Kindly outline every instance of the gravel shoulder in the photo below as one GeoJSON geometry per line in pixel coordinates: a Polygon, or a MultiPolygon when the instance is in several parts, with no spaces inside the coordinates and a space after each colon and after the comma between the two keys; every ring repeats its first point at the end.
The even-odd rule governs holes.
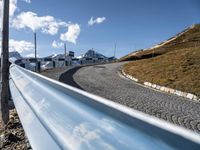
{"type": "Polygon", "coordinates": [[[165,120],[167,121],[194,131],[200,133],[200,103],[192,101],[191,100],[166,93],[161,92],[147,88],[127,79],[119,76],[119,72],[124,62],[122,63],[116,63],[103,65],[99,65],[79,68],[71,71],[70,70],[66,72],[61,75],[60,81],[74,86],[75,85],[70,82],[75,83],[76,87],[80,88],[92,93],[103,97],[132,108],[165,120]]]}
{"type": "Polygon", "coordinates": [[[57,80],[59,79],[60,75],[69,69],[71,69],[71,67],[64,67],[60,68],[56,68],[45,70],[39,73],[41,74],[52,79],[57,80]]]}

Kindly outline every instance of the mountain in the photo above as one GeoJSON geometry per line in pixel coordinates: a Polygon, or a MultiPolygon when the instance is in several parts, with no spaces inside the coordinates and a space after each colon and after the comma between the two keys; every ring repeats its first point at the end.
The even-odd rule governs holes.
{"type": "Polygon", "coordinates": [[[16,51],[12,51],[14,52],[9,52],[9,60],[14,62],[15,61],[19,59],[20,59],[24,58],[16,51]]]}
{"type": "Polygon", "coordinates": [[[53,54],[44,58],[51,58],[58,59],[63,58],[61,59],[65,58],[64,54],[53,54]]]}
{"type": "Polygon", "coordinates": [[[171,51],[187,48],[191,48],[195,47],[200,46],[200,24],[195,24],[197,25],[192,25],[192,26],[186,29],[178,34],[163,42],[150,48],[142,50],[135,51],[119,59],[121,60],[118,61],[124,61],[141,59],[154,57],[160,55],[164,54],[171,51]]]}
{"type": "Polygon", "coordinates": [[[9,52],[9,56],[10,58],[15,57],[17,59],[19,59],[24,58],[16,51],[12,51],[14,52],[9,52]]]}
{"type": "MultiPolygon", "coordinates": [[[[65,55],[63,54],[53,54],[44,58],[60,59],[64,59],[65,57],[65,55]]],[[[51,61],[49,62],[43,62],[41,67],[44,71],[44,69],[52,68],[53,66],[53,62],[51,61]]],[[[64,67],[65,66],[65,62],[61,61],[57,61],[59,62],[56,62],[56,67],[64,67]]]]}
{"type": "Polygon", "coordinates": [[[107,57],[93,50],[89,50],[85,53],[84,57],[91,58],[107,58],[107,57]]]}
{"type": "Polygon", "coordinates": [[[75,58],[81,59],[82,58],[97,58],[106,59],[107,57],[93,50],[88,50],[86,53],[81,55],[75,58]]]}

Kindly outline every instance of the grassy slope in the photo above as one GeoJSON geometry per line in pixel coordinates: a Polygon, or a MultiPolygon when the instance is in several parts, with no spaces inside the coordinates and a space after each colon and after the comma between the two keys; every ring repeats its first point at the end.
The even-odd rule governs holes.
{"type": "Polygon", "coordinates": [[[148,59],[144,59],[132,62],[124,65],[124,71],[129,74],[132,75],[142,81],[149,81],[149,82],[157,84],[176,89],[187,92],[190,92],[200,96],[200,48],[196,48],[194,49],[185,49],[173,51],[166,54],[154,58],[148,59]]]}
{"type": "Polygon", "coordinates": [[[119,61],[136,60],[146,58],[150,58],[153,56],[160,55],[164,54],[173,50],[178,50],[188,48],[197,47],[195,46],[200,46],[200,24],[199,24],[192,27],[188,28],[176,36],[178,37],[160,47],[156,48],[150,48],[146,50],[143,51],[141,50],[136,53],[137,52],[134,52],[123,57],[119,59],[119,61]]]}
{"type": "MultiPolygon", "coordinates": [[[[200,96],[200,42],[199,38],[200,32],[198,25],[195,29],[191,30],[174,42],[168,43],[169,47],[167,52],[159,56],[153,58],[137,60],[138,61],[133,61],[125,65],[124,66],[124,71],[127,73],[132,75],[142,81],[148,81],[157,84],[176,89],[187,92],[193,93],[200,96]]],[[[159,50],[163,49],[161,47],[159,50]]]]}

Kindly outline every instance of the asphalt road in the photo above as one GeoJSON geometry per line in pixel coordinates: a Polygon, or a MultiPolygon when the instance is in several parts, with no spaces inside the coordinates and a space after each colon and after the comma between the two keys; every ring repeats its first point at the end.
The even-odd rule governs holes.
{"type": "Polygon", "coordinates": [[[175,95],[164,93],[151,89],[147,88],[125,78],[121,77],[118,73],[124,63],[115,63],[113,64],[99,65],[80,68],[75,68],[64,73],[60,76],[60,81],[71,85],[85,90],[92,93],[111,100],[115,102],[120,103],[127,106],[143,112],[157,117],[192,130],[196,132],[200,133],[200,103],[184,98],[175,95]]]}

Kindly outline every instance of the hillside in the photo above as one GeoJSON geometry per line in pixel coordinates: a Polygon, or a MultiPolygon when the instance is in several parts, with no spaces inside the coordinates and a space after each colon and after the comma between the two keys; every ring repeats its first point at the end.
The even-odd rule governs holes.
{"type": "Polygon", "coordinates": [[[130,54],[123,58],[125,60],[132,60],[130,59],[136,60],[129,63],[123,66],[124,71],[129,74],[137,78],[141,81],[146,81],[168,87],[183,91],[192,93],[200,96],[200,25],[196,25],[187,29],[183,32],[172,38],[156,46],[145,51],[139,52],[135,54],[130,54]],[[155,52],[154,56],[156,55],[158,57],[153,57],[152,51],[156,51],[155,52]],[[147,59],[141,59],[145,57],[147,59]],[[146,57],[150,55],[151,57],[146,57]]]}
{"type": "Polygon", "coordinates": [[[191,48],[200,46],[200,24],[195,24],[197,25],[193,25],[175,36],[155,46],[145,50],[139,50],[125,56],[119,59],[119,61],[125,61],[142,59],[149,58],[161,55],[174,50],[178,50],[187,48],[191,48]]]}

